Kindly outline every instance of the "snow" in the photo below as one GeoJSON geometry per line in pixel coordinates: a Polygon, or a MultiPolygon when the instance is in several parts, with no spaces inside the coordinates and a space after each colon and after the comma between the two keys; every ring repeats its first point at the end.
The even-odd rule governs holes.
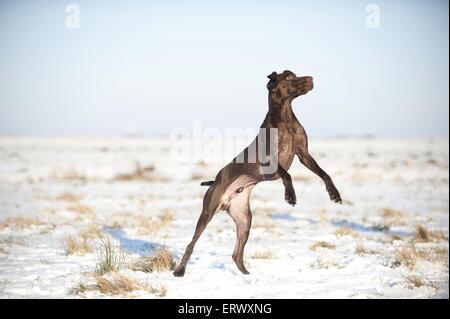
{"type": "MultiPolygon", "coordinates": [[[[95,284],[95,273],[98,256],[95,250],[84,254],[66,255],[63,238],[76,235],[95,224],[123,245],[128,264],[142,256],[152,256],[159,247],[167,247],[179,260],[191,238],[201,209],[202,197],[207,188],[199,185],[201,181],[214,179],[215,173],[235,155],[207,152],[202,160],[169,156],[171,141],[165,138],[42,138],[5,136],[0,138],[0,298],[96,298],[124,297],[133,298],[448,298],[449,170],[448,140],[340,139],[310,139],[310,151],[322,167],[331,175],[343,198],[343,206],[330,201],[321,180],[295,160],[289,172],[293,176],[298,202],[294,208],[284,202],[282,181],[257,184],[252,194],[253,224],[245,253],[245,263],[251,274],[242,275],[231,258],[236,236],[233,222],[225,212],[219,212],[213,219],[198,242],[183,278],[175,278],[170,271],[147,273],[131,270],[125,264],[119,272],[140,282],[168,288],[165,297],[143,290],[112,296],[93,289],[76,295],[71,291],[81,283],[95,284]],[[412,268],[396,262],[396,251],[412,246],[419,251],[447,250],[446,260],[420,257],[412,268]],[[154,231],[146,231],[143,220],[153,220],[168,210],[174,218],[154,231]],[[414,239],[416,225],[422,225],[432,234],[442,234],[426,243],[414,239]],[[133,173],[137,161],[141,168],[152,166],[142,178],[122,179],[118,175],[133,173]],[[417,288],[406,279],[413,275],[422,278],[424,283],[417,288]],[[388,223],[382,212],[387,209],[400,212],[388,223]],[[336,247],[310,249],[318,241],[330,243],[336,247]],[[64,192],[76,195],[80,200],[71,201],[59,198],[64,192]],[[25,218],[35,222],[13,225],[10,220],[25,218]],[[359,243],[371,253],[358,254],[355,249],[359,243]],[[269,258],[255,258],[256,254],[268,252],[269,258]],[[86,206],[88,212],[74,209],[74,205],[86,206]],[[346,234],[336,233],[342,227],[353,232],[346,234]]],[[[243,139],[238,146],[246,146],[243,139]]]]}

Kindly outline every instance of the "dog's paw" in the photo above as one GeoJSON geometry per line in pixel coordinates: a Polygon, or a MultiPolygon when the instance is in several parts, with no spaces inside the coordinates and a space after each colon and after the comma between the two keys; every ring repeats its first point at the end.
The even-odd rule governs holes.
{"type": "Polygon", "coordinates": [[[331,200],[337,203],[342,204],[342,199],[340,194],[338,190],[334,187],[327,187],[327,191],[329,194],[330,200],[331,200]]]}
{"type": "Polygon", "coordinates": [[[296,196],[294,189],[290,189],[292,190],[286,190],[285,195],[285,199],[287,203],[293,206],[295,206],[297,201],[296,196]]]}
{"type": "Polygon", "coordinates": [[[176,277],[183,277],[185,273],[185,269],[178,269],[174,271],[173,274],[176,277]]]}

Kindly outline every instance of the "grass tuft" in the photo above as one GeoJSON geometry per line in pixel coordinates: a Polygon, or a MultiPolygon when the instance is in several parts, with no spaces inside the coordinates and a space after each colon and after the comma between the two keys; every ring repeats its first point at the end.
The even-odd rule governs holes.
{"type": "Polygon", "coordinates": [[[83,238],[79,239],[74,236],[68,236],[64,238],[64,246],[66,253],[66,255],[73,255],[78,253],[81,254],[92,252],[92,247],[86,238],[83,238]]]}
{"type": "Polygon", "coordinates": [[[404,225],[405,223],[404,213],[400,211],[389,208],[382,208],[381,211],[382,218],[383,220],[383,224],[388,228],[389,228],[396,225],[404,225]]]}
{"type": "Polygon", "coordinates": [[[336,247],[337,246],[333,244],[325,241],[317,241],[317,242],[313,244],[310,248],[310,250],[315,251],[316,251],[322,248],[329,249],[335,249],[336,247]]]}
{"type": "Polygon", "coordinates": [[[77,202],[81,200],[81,196],[78,196],[72,193],[68,192],[65,192],[55,198],[58,200],[70,202],[77,202]]]}
{"type": "Polygon", "coordinates": [[[167,292],[167,287],[163,285],[158,287],[140,283],[133,279],[117,273],[107,277],[103,276],[97,276],[96,281],[97,287],[99,291],[105,294],[116,295],[124,295],[130,292],[138,290],[144,290],[162,297],[166,296],[167,292]]]}
{"type": "Polygon", "coordinates": [[[99,251],[98,249],[99,259],[97,265],[97,273],[100,275],[106,274],[106,273],[118,271],[125,261],[126,257],[125,253],[121,245],[116,245],[113,241],[110,235],[106,234],[98,234],[99,251]]]}
{"type": "Polygon", "coordinates": [[[154,256],[140,258],[131,268],[136,271],[149,272],[160,272],[170,270],[174,270],[176,264],[172,253],[166,248],[162,246],[162,248],[158,250],[154,256]]]}
{"type": "Polygon", "coordinates": [[[395,264],[399,265],[403,265],[408,268],[410,269],[414,269],[416,265],[417,261],[417,252],[414,246],[406,246],[404,247],[396,250],[395,255],[395,264]]]}
{"type": "Polygon", "coordinates": [[[359,237],[359,233],[354,230],[348,227],[342,226],[334,233],[339,237],[350,236],[355,238],[359,237]]]}
{"type": "Polygon", "coordinates": [[[441,231],[432,231],[426,228],[425,226],[418,224],[415,229],[414,236],[414,241],[417,242],[437,242],[448,241],[448,237],[441,231]]]}
{"type": "Polygon", "coordinates": [[[358,242],[356,245],[355,250],[356,254],[362,256],[370,254],[375,254],[378,253],[374,250],[366,248],[363,244],[364,243],[358,242]]]}

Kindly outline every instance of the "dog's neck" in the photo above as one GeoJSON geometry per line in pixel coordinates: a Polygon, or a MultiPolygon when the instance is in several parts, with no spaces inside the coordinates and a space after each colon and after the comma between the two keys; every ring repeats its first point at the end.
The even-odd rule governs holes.
{"type": "Polygon", "coordinates": [[[272,94],[269,94],[269,109],[268,116],[272,118],[277,118],[286,123],[291,123],[294,119],[295,118],[294,114],[292,110],[292,99],[283,99],[285,100],[275,98],[272,94]]]}

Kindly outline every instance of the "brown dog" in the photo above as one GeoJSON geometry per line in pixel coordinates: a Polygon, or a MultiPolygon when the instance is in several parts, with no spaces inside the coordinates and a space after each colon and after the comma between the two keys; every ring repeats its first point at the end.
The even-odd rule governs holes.
{"type": "Polygon", "coordinates": [[[330,176],[324,171],[319,166],[308,152],[308,142],[306,132],[293,113],[291,106],[293,99],[305,94],[313,89],[313,78],[308,76],[298,78],[292,71],[285,71],[280,74],[274,72],[268,76],[270,80],[267,85],[269,92],[269,109],[261,128],[260,133],[253,142],[230,163],[220,170],[214,181],[201,183],[210,186],[203,199],[203,208],[196,227],[194,235],[180,263],[174,272],[174,276],[183,276],[188,261],[192,253],[196,242],[215,213],[224,209],[234,220],[237,230],[237,238],[235,247],[232,257],[241,272],[248,275],[243,259],[244,247],[248,239],[252,217],[250,209],[249,200],[252,189],[259,182],[281,178],[285,188],[285,200],[292,205],[296,205],[296,195],[292,183],[291,177],[287,171],[291,165],[295,155],[299,157],[299,161],[323,180],[331,200],[341,203],[341,197],[330,176]]]}

